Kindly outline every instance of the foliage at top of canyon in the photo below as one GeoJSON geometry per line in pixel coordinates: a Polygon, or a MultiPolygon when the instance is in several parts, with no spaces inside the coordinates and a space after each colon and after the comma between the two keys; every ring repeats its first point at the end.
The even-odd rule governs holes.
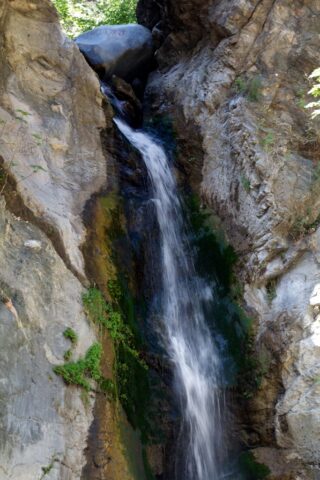
{"type": "Polygon", "coordinates": [[[104,24],[114,25],[119,24],[136,23],[136,0],[100,0],[96,1],[86,0],[52,0],[59,13],[61,20],[62,26],[69,37],[74,37],[85,31],[104,24]]]}

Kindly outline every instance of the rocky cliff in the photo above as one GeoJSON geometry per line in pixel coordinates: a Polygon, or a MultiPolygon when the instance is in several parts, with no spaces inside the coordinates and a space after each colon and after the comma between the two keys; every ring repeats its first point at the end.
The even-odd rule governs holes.
{"type": "MultiPolygon", "coordinates": [[[[318,0],[140,0],[138,10],[140,22],[153,30],[159,69],[150,76],[147,95],[153,112],[172,118],[179,148],[178,166],[182,168],[205,206],[218,215],[239,257],[237,273],[244,290],[243,303],[254,320],[257,353],[264,370],[263,381],[252,399],[242,400],[241,441],[253,450],[258,460],[269,465],[274,479],[319,479],[320,445],[320,308],[319,123],[311,121],[303,106],[308,102],[308,76],[319,64],[320,6],[318,0]]],[[[101,398],[95,405],[101,416],[92,425],[94,392],[84,399],[80,389],[68,387],[53,372],[53,368],[64,363],[64,354],[71,344],[62,333],[71,326],[79,338],[72,358],[80,359],[95,340],[95,332],[83,311],[82,298],[87,280],[81,246],[87,236],[81,214],[92,195],[106,186],[108,155],[101,143],[101,134],[112,127],[108,107],[103,110],[98,80],[74,44],[61,33],[56,13],[49,0],[0,0],[0,194],[0,292],[4,303],[0,304],[1,321],[0,392],[0,480],[32,480],[46,478],[53,480],[77,480],[81,478],[133,478],[124,461],[117,430],[112,423],[116,411],[101,398]],[[84,455],[90,424],[92,440],[87,460],[84,455]]],[[[87,211],[102,223],[96,232],[93,227],[94,260],[103,269],[110,252],[102,246],[113,209],[97,206],[87,211]]],[[[105,356],[113,357],[112,345],[107,341],[105,356]]],[[[106,288],[107,276],[100,272],[99,283],[106,288]]],[[[161,463],[159,451],[153,464],[161,463]]],[[[113,370],[111,358],[105,369],[113,370]]],[[[89,244],[83,251],[90,256],[89,244]]],[[[110,205],[107,197],[102,205],[110,205]]]]}
{"type": "Polygon", "coordinates": [[[181,154],[179,161],[192,179],[199,178],[196,187],[204,205],[219,216],[230,241],[239,255],[237,274],[244,287],[244,301],[247,311],[255,318],[256,348],[265,369],[264,379],[254,398],[246,402],[247,415],[243,421],[242,442],[255,449],[256,456],[271,467],[273,478],[317,478],[320,460],[320,375],[319,298],[316,290],[320,277],[319,181],[320,137],[319,121],[311,121],[304,107],[308,101],[309,75],[320,63],[319,39],[320,23],[320,6],[318,0],[228,0],[206,1],[140,0],[138,8],[139,21],[153,30],[153,36],[158,43],[157,58],[160,68],[150,76],[147,95],[155,113],[172,117],[181,154]]]}
{"type": "Polygon", "coordinates": [[[67,327],[72,327],[79,339],[73,355],[74,360],[83,355],[95,340],[95,334],[83,311],[82,300],[84,288],[80,282],[85,280],[83,259],[80,246],[86,236],[81,216],[86,201],[106,182],[106,160],[102,151],[100,132],[107,126],[97,77],[88,66],[76,46],[62,34],[56,13],[49,0],[1,0],[0,5],[0,148],[1,170],[0,238],[1,292],[11,300],[18,314],[18,318],[1,303],[0,420],[0,479],[31,480],[43,478],[62,480],[79,480],[85,462],[84,451],[92,418],[93,394],[86,399],[81,398],[81,390],[66,386],[61,379],[53,373],[53,367],[64,363],[63,357],[71,342],[62,335],[67,327]]]}

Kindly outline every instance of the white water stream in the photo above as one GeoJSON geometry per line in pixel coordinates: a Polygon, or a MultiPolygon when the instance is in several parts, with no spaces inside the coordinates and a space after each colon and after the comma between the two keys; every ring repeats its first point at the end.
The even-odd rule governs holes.
{"type": "Polygon", "coordinates": [[[223,454],[222,425],[222,414],[223,398],[219,387],[221,368],[218,352],[206,322],[204,313],[207,302],[212,302],[211,288],[196,275],[191,252],[187,245],[183,222],[182,210],[174,177],[164,150],[148,135],[140,131],[135,131],[121,120],[116,119],[117,126],[130,143],[141,152],[150,178],[160,232],[159,256],[161,254],[162,286],[161,317],[163,321],[163,342],[174,369],[176,388],[181,407],[182,425],[180,438],[183,460],[177,463],[176,480],[216,480],[224,478],[221,467],[221,458],[223,454]]]}

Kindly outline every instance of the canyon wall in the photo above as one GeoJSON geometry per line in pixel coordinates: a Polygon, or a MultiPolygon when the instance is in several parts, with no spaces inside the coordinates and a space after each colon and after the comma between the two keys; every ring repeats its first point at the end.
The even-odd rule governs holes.
{"type": "Polygon", "coordinates": [[[86,63],[76,46],[62,34],[57,14],[48,0],[0,0],[0,149],[1,169],[0,188],[2,199],[0,205],[0,285],[3,299],[11,298],[19,319],[1,302],[0,342],[1,346],[0,377],[0,479],[29,480],[44,478],[60,480],[78,480],[86,462],[84,451],[91,422],[94,394],[84,398],[80,388],[67,387],[61,379],[53,373],[54,366],[64,364],[64,352],[70,348],[70,341],[63,337],[66,327],[72,327],[79,339],[73,355],[74,360],[83,355],[95,340],[95,333],[84,313],[82,303],[85,282],[84,263],[80,247],[85,237],[85,231],[81,217],[85,202],[106,183],[106,159],[102,150],[100,134],[108,122],[102,108],[102,98],[97,77],[86,63]]]}
{"type": "Polygon", "coordinates": [[[318,478],[320,458],[320,326],[318,285],[320,281],[319,177],[320,143],[319,120],[313,121],[304,106],[310,101],[308,76],[320,63],[319,37],[320,27],[320,6],[318,0],[190,0],[140,0],[138,7],[139,21],[153,30],[153,35],[158,47],[156,55],[160,68],[150,76],[147,94],[153,113],[172,118],[180,151],[178,161],[189,174],[200,196],[203,205],[219,216],[230,241],[239,255],[237,274],[244,290],[243,301],[246,309],[254,319],[257,351],[265,373],[260,387],[252,399],[245,401],[242,437],[243,443],[254,449],[256,457],[269,466],[274,478],[318,478]]]}

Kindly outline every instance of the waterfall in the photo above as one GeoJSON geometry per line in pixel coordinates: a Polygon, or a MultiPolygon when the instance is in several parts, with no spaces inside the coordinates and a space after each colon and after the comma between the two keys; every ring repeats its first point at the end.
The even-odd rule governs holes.
{"type": "Polygon", "coordinates": [[[159,251],[162,279],[161,314],[162,322],[162,342],[173,366],[175,386],[181,410],[182,425],[179,437],[181,443],[180,449],[183,453],[183,461],[177,463],[176,480],[217,480],[223,478],[221,460],[224,451],[222,434],[223,396],[221,392],[221,364],[218,351],[209,328],[206,323],[205,314],[206,306],[213,301],[212,288],[197,276],[192,258],[192,251],[188,246],[180,201],[174,176],[163,148],[144,132],[134,130],[121,120],[115,119],[118,128],[131,144],[141,153],[149,175],[160,233],[159,251]]]}

